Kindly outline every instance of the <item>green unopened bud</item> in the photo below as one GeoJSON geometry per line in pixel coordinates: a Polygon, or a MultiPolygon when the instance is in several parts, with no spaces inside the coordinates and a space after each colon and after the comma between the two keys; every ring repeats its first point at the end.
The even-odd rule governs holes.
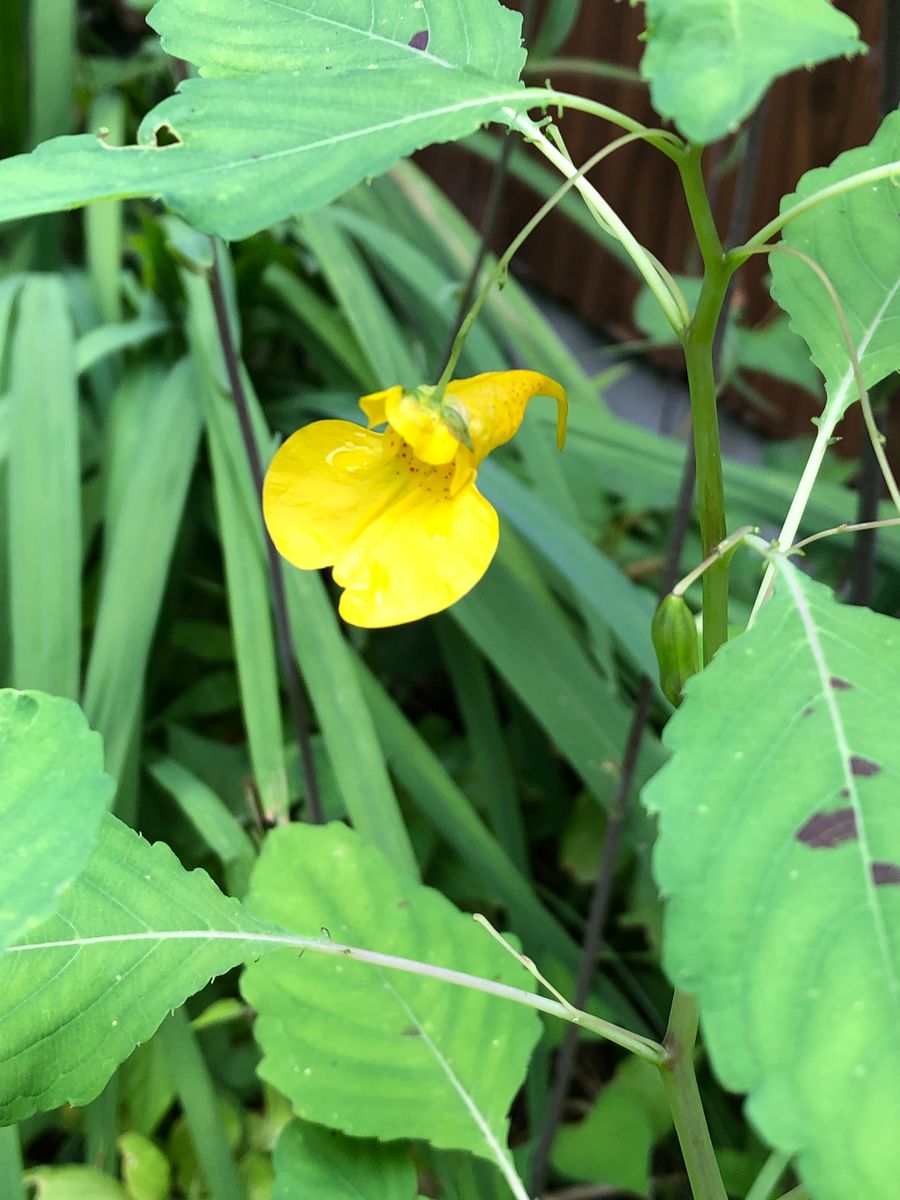
{"type": "Polygon", "coordinates": [[[688,679],[700,669],[699,643],[694,615],[682,596],[669,593],[661,602],[654,615],[651,627],[651,635],[657,657],[661,687],[665,696],[677,707],[681,702],[683,690],[688,679]]]}

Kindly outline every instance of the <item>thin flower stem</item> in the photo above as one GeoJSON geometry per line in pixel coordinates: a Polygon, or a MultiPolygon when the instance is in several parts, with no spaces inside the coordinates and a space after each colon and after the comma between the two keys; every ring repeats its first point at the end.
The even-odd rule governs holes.
{"type": "Polygon", "coordinates": [[[812,535],[792,545],[783,552],[788,555],[794,553],[817,541],[840,534],[858,532],[900,526],[900,517],[852,523],[844,523],[812,535]]]}
{"type": "Polygon", "coordinates": [[[676,991],[664,1044],[668,1052],[668,1059],[661,1072],[690,1183],[694,1200],[728,1200],[718,1167],[695,1075],[692,1056],[698,1030],[699,1012],[695,997],[676,991]]]}
{"type": "Polygon", "coordinates": [[[766,244],[787,225],[799,216],[824,202],[838,197],[856,189],[900,175],[900,161],[895,161],[855,174],[803,199],[771,220],[742,245],[735,248],[731,253],[743,261],[753,253],[761,249],[771,249],[766,244]]]}
{"type": "Polygon", "coordinates": [[[746,1196],[745,1200],[770,1200],[776,1188],[791,1160],[791,1155],[781,1151],[773,1151],[762,1168],[746,1196]]]}
{"type": "MultiPolygon", "coordinates": [[[[894,504],[900,511],[900,492],[883,448],[881,435],[874,416],[862,373],[860,358],[866,349],[875,327],[873,322],[858,349],[854,344],[840,300],[831,281],[821,266],[807,255],[793,248],[778,245],[761,249],[752,253],[783,252],[800,260],[814,272],[823,285],[835,311],[848,354],[849,367],[827,404],[817,427],[816,437],[778,539],[781,548],[790,545],[796,536],[835,429],[848,408],[851,385],[856,387],[871,445],[894,504]]],[[[749,618],[748,628],[754,624],[760,610],[771,592],[775,569],[770,565],[766,571],[749,618]]]]}
{"type": "MultiPolygon", "coordinates": [[[[684,326],[683,315],[676,301],[648,252],[637,240],[629,228],[592,184],[580,174],[571,162],[542,131],[539,126],[527,117],[509,110],[507,115],[510,125],[519,130],[566,178],[570,179],[593,211],[600,215],[602,221],[621,243],[660,304],[667,319],[677,334],[682,334],[684,326]]],[[[629,132],[644,140],[650,140],[655,133],[638,123],[630,123],[629,132]]]]}
{"type": "Polygon", "coordinates": [[[25,953],[53,949],[153,941],[234,941],[262,947],[281,947],[346,959],[429,978],[501,998],[548,1014],[583,1027],[658,1066],[666,1059],[664,1047],[649,1039],[579,1009],[515,987],[456,970],[323,939],[283,933],[259,933],[229,930],[174,930],[102,935],[24,944],[8,948],[7,953],[25,953]]]}
{"type": "Polygon", "coordinates": [[[502,255],[496,262],[476,298],[466,314],[456,334],[452,347],[434,391],[432,399],[439,402],[452,377],[470,331],[492,291],[504,277],[512,259],[524,242],[544,218],[572,187],[577,187],[584,174],[621,147],[644,137],[639,133],[628,133],[617,139],[596,153],[579,168],[571,168],[571,175],[538,210],[515,237],[502,255]]]}
{"type": "MultiPolygon", "coordinates": [[[[292,645],[283,572],[281,560],[268,533],[264,531],[265,546],[277,643],[282,666],[306,790],[307,816],[312,824],[322,824],[324,817],[311,743],[309,718],[296,659],[292,645]]],[[[218,338],[245,451],[257,495],[261,500],[264,476],[264,470],[252,424],[249,403],[241,375],[240,360],[231,324],[225,292],[221,259],[222,249],[214,238],[213,245],[213,264],[208,275],[208,280],[218,338]]]]}

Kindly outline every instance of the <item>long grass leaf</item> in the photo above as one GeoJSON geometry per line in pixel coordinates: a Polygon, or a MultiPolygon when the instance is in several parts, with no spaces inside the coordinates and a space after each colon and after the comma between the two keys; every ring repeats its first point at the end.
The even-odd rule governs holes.
{"type": "Polygon", "coordinates": [[[156,626],[173,550],[196,457],[201,419],[196,401],[197,377],[189,360],[181,360],[166,377],[148,405],[139,413],[139,444],[124,445],[126,485],[119,496],[104,557],[100,599],[82,703],[92,725],[103,734],[109,772],[117,777],[124,763],[140,703],[151,642],[156,626]]]}
{"type": "Polygon", "coordinates": [[[22,287],[11,362],[9,491],[8,510],[12,644],[12,676],[15,686],[36,688],[74,698],[78,696],[80,677],[81,601],[81,544],[78,397],[74,366],[74,335],[63,281],[50,275],[30,277],[22,287]]]}
{"type": "Polygon", "coordinates": [[[225,566],[229,610],[242,703],[242,710],[254,775],[264,809],[275,818],[286,818],[290,803],[280,704],[278,667],[269,598],[269,584],[264,554],[262,518],[234,407],[223,392],[219,343],[211,303],[203,278],[182,273],[189,299],[189,330],[200,381],[200,394],[212,464],[215,501],[225,566]]]}
{"type": "Polygon", "coordinates": [[[181,1103],[198,1161],[203,1173],[210,1200],[246,1200],[246,1193],[233,1158],[220,1106],[207,1065],[184,1009],[179,1009],[171,1014],[161,1027],[158,1036],[181,1103]]]}

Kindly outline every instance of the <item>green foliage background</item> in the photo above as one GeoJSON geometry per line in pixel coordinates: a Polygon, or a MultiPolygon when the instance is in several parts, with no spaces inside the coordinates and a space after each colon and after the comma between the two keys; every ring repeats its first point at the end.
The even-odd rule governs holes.
{"type": "MultiPolygon", "coordinates": [[[[683,443],[622,421],[605,406],[603,391],[627,366],[589,377],[515,277],[491,294],[461,356],[460,375],[524,364],[558,378],[572,399],[568,450],[557,457],[550,412],[534,405],[517,439],[485,464],[478,481],[503,518],[501,550],[483,583],[447,613],[413,627],[369,633],[339,625],[329,579],[284,566],[289,641],[302,681],[324,828],[301,825],[313,800],[278,646],[262,524],[209,279],[218,270],[261,460],[286,433],[317,417],[356,418],[360,392],[436,378],[480,236],[406,154],[434,141],[466,139],[473,152],[496,157],[500,143],[478,127],[534,109],[517,16],[493,0],[287,0],[275,10],[260,0],[161,0],[143,22],[74,0],[32,0],[0,11],[0,521],[0,763],[3,819],[0,937],[14,948],[0,962],[0,1115],[0,1191],[47,1200],[285,1200],[304,1188],[324,1197],[500,1197],[530,1172],[562,1026],[527,1009],[535,980],[465,914],[485,912],[566,996],[573,994],[590,898],[642,676],[649,676],[649,723],[637,760],[588,1011],[650,1040],[663,1037],[673,983],[700,995],[708,1056],[699,1063],[701,1092],[728,1194],[762,1200],[758,1171],[798,1169],[814,1200],[893,1194],[896,1055],[897,952],[896,893],[873,884],[900,855],[889,795],[897,771],[888,700],[896,674],[894,620],[836,604],[848,561],[830,542],[809,557],[816,585],[785,564],[762,619],[691,683],[676,719],[658,686],[649,630],[685,452],[683,443]],[[795,830],[841,792],[852,753],[880,765],[853,818],[876,832],[815,856],[795,830]],[[520,990],[522,1005],[302,948],[324,938],[467,972],[520,990]],[[797,971],[838,929],[833,950],[804,975],[797,971]],[[172,56],[195,65],[174,96],[172,56]],[[737,755],[761,765],[750,795],[737,755]],[[790,724],[809,702],[820,705],[803,731],[790,724]],[[853,681],[832,705],[828,678],[853,681]]],[[[734,131],[780,72],[861,49],[852,23],[823,0],[798,2],[777,40],[764,35],[782,8],[764,0],[735,0],[726,26],[716,4],[651,0],[643,72],[658,112],[700,143],[734,131]]],[[[656,1068],[586,1034],[551,1160],[553,1187],[583,1183],[675,1200],[689,1190],[656,1068]]],[[[897,190],[887,179],[798,218],[784,241],[821,262],[848,308],[864,381],[875,386],[897,371],[897,190]]],[[[773,292],[788,316],[759,331],[729,314],[720,367],[731,382],[760,365],[828,400],[822,447],[856,394],[840,325],[799,259],[772,255],[773,292]]],[[[787,446],[761,467],[724,463],[730,525],[783,522],[807,446],[787,446]]],[[[871,142],[802,179],[782,209],[857,172],[900,160],[896,115],[871,142]]],[[[800,523],[806,534],[847,520],[855,500],[837,476],[818,479],[800,523]]],[[[533,35],[537,57],[552,58],[578,14],[576,0],[554,0],[533,35]]],[[[898,541],[879,538],[877,607],[897,611],[898,541]]],[[[743,628],[760,580],[757,564],[734,562],[731,619],[743,628]]],[[[674,344],[646,289],[633,315],[650,348],[674,344]]],[[[546,199],[558,182],[517,148],[508,167],[546,199]]],[[[686,568],[703,557],[692,526],[682,555],[686,568]]],[[[677,277],[692,307],[699,283],[677,277]]]]}

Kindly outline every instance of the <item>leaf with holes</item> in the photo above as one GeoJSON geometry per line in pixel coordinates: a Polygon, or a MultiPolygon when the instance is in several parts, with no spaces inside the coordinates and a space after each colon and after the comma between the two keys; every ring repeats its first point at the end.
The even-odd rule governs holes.
{"type": "MultiPolygon", "coordinates": [[[[357,1137],[425,1139],[440,1148],[468,1149],[508,1170],[507,1111],[524,1075],[540,1026],[532,1010],[423,976],[390,972],[360,962],[290,953],[276,954],[247,968],[242,985],[245,996],[258,1013],[257,1036],[264,1054],[259,1073],[289,1097],[297,1115],[357,1137]]],[[[486,933],[438,893],[399,876],[380,853],[340,823],[322,827],[291,825],[270,832],[254,873],[248,907],[259,917],[293,931],[316,935],[323,926],[336,940],[529,988],[532,981],[523,968],[486,933]]]]}
{"type": "Polygon", "coordinates": [[[659,0],[647,0],[647,47],[641,63],[641,72],[650,82],[653,105],[660,114],[673,119],[692,142],[708,143],[723,137],[751,112],[778,75],[863,49],[855,23],[825,0],[659,0]]]}
{"type": "Polygon", "coordinates": [[[296,1121],[286,1127],[280,1137],[274,1154],[275,1182],[272,1200],[293,1200],[300,1196],[314,1197],[318,1200],[414,1200],[418,1193],[416,1168],[407,1148],[403,1144],[384,1145],[375,1141],[350,1138],[333,1131],[296,1121]]]}
{"type": "Polygon", "coordinates": [[[135,146],[113,149],[91,135],[56,138],[31,153],[0,162],[0,221],[111,197],[156,196],[201,231],[239,239],[289,215],[323,206],[356,183],[383,172],[399,158],[429,144],[464,137],[511,107],[520,111],[539,102],[541,91],[527,92],[518,80],[524,61],[520,16],[493,0],[278,0],[220,0],[213,6],[203,0],[162,0],[148,17],[172,53],[197,63],[201,77],[187,80],[144,119],[135,146]]]}
{"type": "MultiPolygon", "coordinates": [[[[900,190],[894,177],[861,187],[824,201],[791,221],[784,230],[783,244],[810,257],[826,273],[842,305],[866,386],[871,387],[900,367],[900,190]]],[[[840,318],[822,282],[806,263],[786,253],[771,254],[772,296],[790,316],[792,329],[803,337],[810,349],[811,357],[825,377],[828,398],[823,420],[835,424],[858,395],[840,318]]],[[[802,177],[795,193],[783,198],[782,212],[813,195],[852,176],[894,162],[900,175],[900,111],[887,116],[870,144],[841,154],[829,167],[812,170],[802,177]]]]}
{"type": "Polygon", "coordinates": [[[254,942],[254,935],[273,932],[246,914],[237,901],[225,898],[203,871],[186,872],[165,844],[149,844],[110,814],[105,816],[97,851],[64,897],[57,914],[21,940],[0,961],[0,1023],[3,1033],[0,1067],[0,1125],[67,1103],[83,1105],[95,1097],[130,1051],[150,1037],[168,1013],[215,976],[270,947],[254,942]]]}
{"type": "Polygon", "coordinates": [[[723,647],[709,668],[693,678],[664,738],[674,757],[645,789],[646,804],[659,813],[660,828],[654,866],[658,885],[667,899],[664,965],[676,986],[697,995],[711,1061],[722,1083],[749,1094],[748,1114],[768,1143],[797,1157],[801,1174],[814,1200],[895,1200],[900,1167],[900,899],[900,745],[896,733],[896,692],[900,669],[900,624],[893,619],[837,603],[830,591],[779,560],[776,592],[753,629],[723,647]]]}
{"type": "Polygon", "coordinates": [[[84,867],[96,846],[98,828],[115,789],[113,781],[103,770],[103,751],[100,736],[91,730],[79,708],[74,702],[37,692],[0,689],[0,816],[3,832],[0,847],[4,864],[0,877],[0,950],[54,913],[60,904],[62,894],[84,867]]]}

